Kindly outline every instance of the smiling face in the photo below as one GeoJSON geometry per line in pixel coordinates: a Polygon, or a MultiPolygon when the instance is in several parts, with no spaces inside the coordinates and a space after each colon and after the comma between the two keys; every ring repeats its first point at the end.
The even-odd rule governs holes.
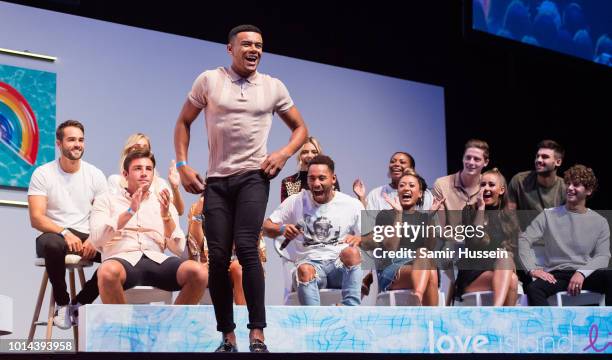
{"type": "Polygon", "coordinates": [[[61,140],[56,140],[56,144],[60,150],[62,156],[70,160],[79,160],[83,156],[85,144],[83,131],[76,127],[72,126],[68,126],[62,129],[63,133],[63,136],[61,140]]]}
{"type": "Polygon", "coordinates": [[[328,166],[323,164],[309,165],[307,179],[308,185],[313,197],[314,201],[320,204],[325,204],[333,199],[334,185],[336,181],[336,177],[328,166]]]}
{"type": "Polygon", "coordinates": [[[405,175],[400,178],[398,185],[398,197],[401,205],[404,210],[410,209],[416,205],[422,197],[423,195],[419,180],[418,178],[412,175],[405,175]]]}
{"type": "Polygon", "coordinates": [[[567,204],[575,206],[586,203],[586,198],[592,194],[592,191],[588,189],[582,184],[575,181],[566,182],[566,187],[567,204]]]}
{"type": "Polygon", "coordinates": [[[483,190],[483,197],[485,205],[491,207],[495,207],[499,206],[502,196],[505,192],[505,187],[503,184],[503,182],[497,174],[493,173],[487,173],[482,176],[480,185],[483,190]]]}
{"type": "Polygon", "coordinates": [[[544,148],[540,148],[536,154],[535,163],[535,169],[537,174],[544,175],[552,173],[554,171],[561,165],[562,159],[558,157],[553,149],[544,148]]]}
{"type": "Polygon", "coordinates": [[[257,70],[263,51],[263,42],[261,34],[254,32],[245,31],[237,34],[227,46],[228,52],[232,58],[232,68],[236,73],[245,78],[250,76],[257,70]]]}
{"type": "Polygon", "coordinates": [[[306,171],[309,163],[316,155],[319,155],[319,151],[317,149],[312,143],[308,142],[303,145],[301,150],[300,151],[299,158],[300,170],[302,171],[306,171]]]}
{"type": "Polygon", "coordinates": [[[466,175],[470,175],[474,176],[480,174],[483,168],[487,166],[489,160],[485,158],[485,154],[483,150],[475,147],[470,147],[465,150],[463,158],[463,171],[466,175]]]}
{"type": "Polygon", "coordinates": [[[413,167],[411,160],[406,154],[401,153],[397,153],[392,156],[389,162],[389,166],[388,167],[389,171],[389,175],[391,179],[392,183],[397,183],[400,179],[405,170],[413,167]]]}

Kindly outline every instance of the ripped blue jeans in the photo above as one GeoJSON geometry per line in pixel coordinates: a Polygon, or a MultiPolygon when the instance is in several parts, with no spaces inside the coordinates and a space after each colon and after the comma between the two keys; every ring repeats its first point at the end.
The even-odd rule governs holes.
{"type": "Polygon", "coordinates": [[[338,259],[334,260],[307,260],[299,262],[296,267],[295,276],[295,281],[297,285],[298,298],[301,305],[320,305],[320,300],[319,289],[328,288],[342,290],[342,305],[353,306],[360,305],[361,301],[361,285],[363,276],[363,272],[360,264],[351,267],[347,267],[338,259]],[[315,268],[316,274],[314,279],[308,282],[301,282],[298,277],[297,267],[302,264],[310,264],[315,268]]]}

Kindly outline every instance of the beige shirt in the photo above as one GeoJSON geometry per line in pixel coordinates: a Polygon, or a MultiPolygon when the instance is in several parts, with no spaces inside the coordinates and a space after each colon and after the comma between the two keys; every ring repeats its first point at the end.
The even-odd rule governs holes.
{"type": "Polygon", "coordinates": [[[209,154],[208,169],[208,177],[225,177],[259,169],[267,154],[267,140],[274,113],[283,113],[289,110],[294,104],[285,85],[279,80],[270,76],[256,72],[248,78],[242,78],[230,68],[220,67],[214,70],[205,71],[196,79],[188,96],[189,101],[196,107],[204,110],[208,139],[209,154]]]}
{"type": "Polygon", "coordinates": [[[170,205],[170,214],[176,226],[170,238],[164,238],[164,226],[161,214],[160,204],[156,195],[149,193],[148,197],[142,201],[138,210],[130,219],[122,230],[117,230],[119,216],[127,211],[131,203],[131,199],[128,191],[124,190],[119,194],[105,193],[95,199],[90,219],[90,239],[96,248],[102,255],[102,261],[112,258],[121,258],[136,266],[143,254],[159,264],[169,257],[163,252],[167,248],[180,257],[184,249],[186,242],[184,232],[180,229],[178,214],[174,206],[170,205]]]}
{"type": "Polygon", "coordinates": [[[435,198],[445,197],[444,206],[447,218],[446,224],[455,225],[461,224],[462,220],[461,215],[461,211],[466,205],[476,203],[478,197],[480,186],[473,194],[468,194],[461,183],[460,172],[457,173],[438,178],[434,184],[432,192],[435,198]]]}

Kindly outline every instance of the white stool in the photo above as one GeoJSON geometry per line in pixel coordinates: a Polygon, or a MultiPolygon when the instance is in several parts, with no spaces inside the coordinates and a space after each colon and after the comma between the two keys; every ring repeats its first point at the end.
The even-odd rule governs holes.
{"type": "MultiPolygon", "coordinates": [[[[53,320],[56,305],[52,290],[49,301],[49,308],[47,321],[39,321],[40,313],[46,290],[49,280],[47,271],[45,270],[42,277],[37,300],[28,336],[28,343],[33,340],[37,326],[47,326],[45,339],[48,341],[52,338],[53,320]]],[[[72,262],[74,256],[66,255],[66,268],[69,274],[69,282],[70,296],[71,300],[76,299],[75,273],[74,275],[75,268],[78,272],[81,289],[85,286],[85,277],[83,268],[87,267],[91,267],[93,263],[91,261],[81,260],[76,263],[72,262]]],[[[78,326],[73,326],[73,334],[76,348],[78,348],[78,326]]],[[[45,262],[44,258],[37,258],[34,264],[38,267],[45,267],[45,262]]]]}
{"type": "Polygon", "coordinates": [[[575,296],[569,295],[568,291],[557,292],[555,295],[551,296],[547,299],[549,304],[552,306],[556,306],[560,307],[565,306],[579,306],[586,305],[599,304],[599,306],[605,306],[605,295],[599,293],[593,292],[586,290],[582,290],[580,294],[575,296]]]}
{"type": "Polygon", "coordinates": [[[455,302],[455,306],[493,306],[493,301],[494,291],[477,291],[475,292],[464,293],[461,297],[462,302],[455,302]]]}
{"type": "MultiPolygon", "coordinates": [[[[332,306],[342,302],[342,289],[331,289],[325,288],[323,289],[319,289],[320,303],[321,306],[332,306]]],[[[284,305],[290,305],[295,306],[300,305],[299,303],[297,291],[293,291],[288,293],[285,297],[284,301],[284,305]]]]}
{"type": "MultiPolygon", "coordinates": [[[[464,293],[461,297],[462,301],[454,303],[454,306],[493,306],[494,298],[494,291],[477,291],[473,292],[464,293]]],[[[517,302],[514,306],[528,306],[527,300],[527,296],[523,292],[522,284],[519,283],[517,291],[517,302]]]]}
{"type": "MultiPolygon", "coordinates": [[[[401,289],[397,290],[391,290],[382,292],[377,295],[376,302],[376,306],[419,306],[418,298],[414,294],[412,289],[401,289]]],[[[444,292],[438,290],[439,299],[438,306],[444,306],[446,305],[444,292]]]]}

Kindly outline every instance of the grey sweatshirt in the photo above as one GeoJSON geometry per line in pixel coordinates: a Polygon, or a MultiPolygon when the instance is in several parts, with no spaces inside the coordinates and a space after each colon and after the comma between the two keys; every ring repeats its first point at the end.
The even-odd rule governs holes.
{"type": "Polygon", "coordinates": [[[532,244],[541,238],[544,242],[545,266],[544,270],[548,272],[556,270],[578,270],[586,277],[598,269],[607,268],[610,260],[610,228],[606,219],[597,213],[589,209],[583,214],[568,211],[564,205],[559,207],[546,209],[538,215],[520,236],[518,242],[520,259],[526,271],[530,271],[537,268],[532,244]]]}

